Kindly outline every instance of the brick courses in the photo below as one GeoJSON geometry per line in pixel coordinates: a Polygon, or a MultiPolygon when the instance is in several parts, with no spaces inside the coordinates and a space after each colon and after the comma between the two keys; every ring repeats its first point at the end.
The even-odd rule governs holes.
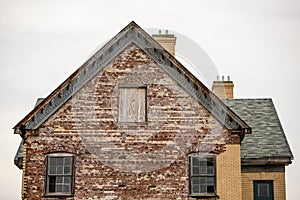
{"type": "MultiPolygon", "coordinates": [[[[229,174],[225,170],[232,170],[237,172],[240,167],[239,145],[229,147],[229,152],[223,153],[225,143],[240,143],[235,137],[230,138],[229,133],[209,112],[186,92],[142,51],[135,46],[131,46],[110,63],[106,68],[100,72],[54,114],[35,131],[27,131],[26,138],[27,149],[26,153],[25,178],[27,185],[25,186],[24,199],[51,199],[44,197],[45,165],[45,155],[54,152],[67,152],[75,154],[75,190],[74,197],[64,199],[120,199],[124,200],[141,199],[197,199],[188,197],[188,171],[187,154],[203,150],[222,153],[218,162],[227,164],[218,169],[218,192],[220,192],[220,199],[234,199],[228,197],[220,190],[231,190],[227,187],[229,174]],[[147,84],[147,123],[137,124],[117,123],[118,109],[118,93],[117,89],[119,84],[147,84]],[[113,154],[106,160],[103,156],[102,149],[103,145],[110,148],[108,152],[129,152],[123,160],[117,153],[113,154]],[[149,162],[139,155],[152,155],[163,159],[155,159],[149,162]],[[126,132],[126,140],[122,142],[121,132],[126,132]],[[171,148],[173,140],[177,144],[176,148],[171,148]],[[167,152],[171,155],[162,155],[167,152]],[[135,162],[135,158],[141,159],[135,162]],[[169,149],[165,151],[166,145],[169,149]]],[[[233,189],[232,195],[240,187],[239,176],[234,179],[239,187],[233,189]]],[[[235,199],[240,198],[239,192],[235,199]]]]}

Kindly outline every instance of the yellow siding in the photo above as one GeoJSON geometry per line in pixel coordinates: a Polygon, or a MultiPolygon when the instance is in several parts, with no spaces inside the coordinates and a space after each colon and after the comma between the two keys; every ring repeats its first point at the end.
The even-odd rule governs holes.
{"type": "Polygon", "coordinates": [[[217,194],[219,195],[220,199],[221,200],[240,200],[242,199],[242,195],[241,190],[242,192],[241,177],[241,172],[240,149],[240,145],[238,144],[227,144],[226,147],[226,152],[222,153],[217,156],[217,194]]]}
{"type": "Polygon", "coordinates": [[[286,192],[285,183],[285,172],[249,172],[245,173],[242,173],[242,190],[243,200],[252,200],[254,199],[253,188],[253,181],[256,180],[273,180],[274,194],[274,200],[284,200],[286,199],[285,190],[286,192]]]}

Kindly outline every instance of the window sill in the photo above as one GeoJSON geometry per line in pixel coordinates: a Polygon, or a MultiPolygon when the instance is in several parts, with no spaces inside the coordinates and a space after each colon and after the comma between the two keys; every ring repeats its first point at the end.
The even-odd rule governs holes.
{"type": "Polygon", "coordinates": [[[219,199],[219,196],[213,193],[214,194],[210,194],[206,193],[208,194],[190,194],[189,197],[192,198],[214,198],[219,199]]]}
{"type": "Polygon", "coordinates": [[[124,125],[129,126],[139,126],[148,125],[148,122],[119,122],[121,121],[117,122],[119,125],[123,125],[126,126],[124,125]]]}
{"type": "Polygon", "coordinates": [[[67,197],[73,197],[74,195],[73,194],[59,193],[47,193],[49,194],[45,194],[44,197],[50,198],[54,198],[67,197]]]}

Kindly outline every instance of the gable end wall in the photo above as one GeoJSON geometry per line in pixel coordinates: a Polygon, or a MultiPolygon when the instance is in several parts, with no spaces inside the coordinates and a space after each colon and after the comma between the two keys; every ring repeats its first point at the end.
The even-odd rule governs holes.
{"type": "MultiPolygon", "coordinates": [[[[217,169],[221,172],[229,170],[229,164],[233,164],[235,168],[239,168],[241,163],[236,160],[228,161],[228,158],[239,158],[239,144],[229,144],[226,152],[222,153],[225,148],[225,142],[240,142],[230,139],[228,131],[202,106],[186,92],[143,52],[134,45],[123,52],[67,102],[53,115],[36,130],[28,133],[26,142],[27,146],[26,167],[25,174],[27,185],[24,199],[45,199],[44,194],[45,155],[54,152],[67,152],[75,154],[75,192],[74,197],[65,199],[82,199],[86,198],[97,199],[189,199],[188,194],[188,170],[187,155],[192,152],[203,151],[221,153],[217,161],[227,164],[217,169]],[[147,122],[133,125],[129,124],[116,123],[118,114],[118,84],[137,84],[147,85],[147,122]],[[160,158],[150,162],[141,155],[151,155],[160,158]],[[125,152],[126,159],[118,157],[120,152],[125,152]],[[103,147],[110,153],[110,157],[106,158],[103,147]],[[180,151],[176,152],[176,148],[171,148],[174,141],[180,151]],[[122,132],[126,134],[125,142],[122,142],[122,132]]],[[[220,191],[225,188],[223,184],[228,184],[227,176],[218,175],[218,184],[221,200],[229,199],[220,191]]],[[[240,182],[238,177],[234,180],[238,186],[240,182]]],[[[240,197],[238,192],[236,200],[240,197]]]]}

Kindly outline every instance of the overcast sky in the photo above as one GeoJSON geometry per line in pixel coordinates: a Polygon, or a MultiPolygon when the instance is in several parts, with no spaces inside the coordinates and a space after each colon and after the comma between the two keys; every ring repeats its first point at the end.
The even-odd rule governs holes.
{"type": "MultiPolygon", "coordinates": [[[[160,28],[172,30],[184,35],[202,47],[213,62],[219,74],[224,75],[230,75],[235,84],[235,98],[260,98],[269,97],[273,99],[274,103],[296,160],[287,169],[287,192],[289,200],[298,200],[300,175],[299,171],[300,163],[297,159],[300,149],[299,145],[300,137],[298,129],[300,107],[298,104],[300,97],[299,87],[300,83],[299,67],[300,63],[300,1],[296,0],[240,0],[218,1],[214,0],[200,1],[166,1],[160,0],[144,1],[140,0],[128,1],[57,0],[32,1],[0,0],[0,88],[1,100],[0,147],[1,151],[0,158],[0,200],[20,199],[21,183],[21,172],[12,162],[21,138],[13,133],[12,127],[27,114],[33,107],[37,98],[46,96],[51,92],[84,62],[99,46],[112,37],[131,21],[134,21],[143,28],[160,28]]],[[[211,70],[203,66],[199,66],[200,73],[211,70]]]]}

